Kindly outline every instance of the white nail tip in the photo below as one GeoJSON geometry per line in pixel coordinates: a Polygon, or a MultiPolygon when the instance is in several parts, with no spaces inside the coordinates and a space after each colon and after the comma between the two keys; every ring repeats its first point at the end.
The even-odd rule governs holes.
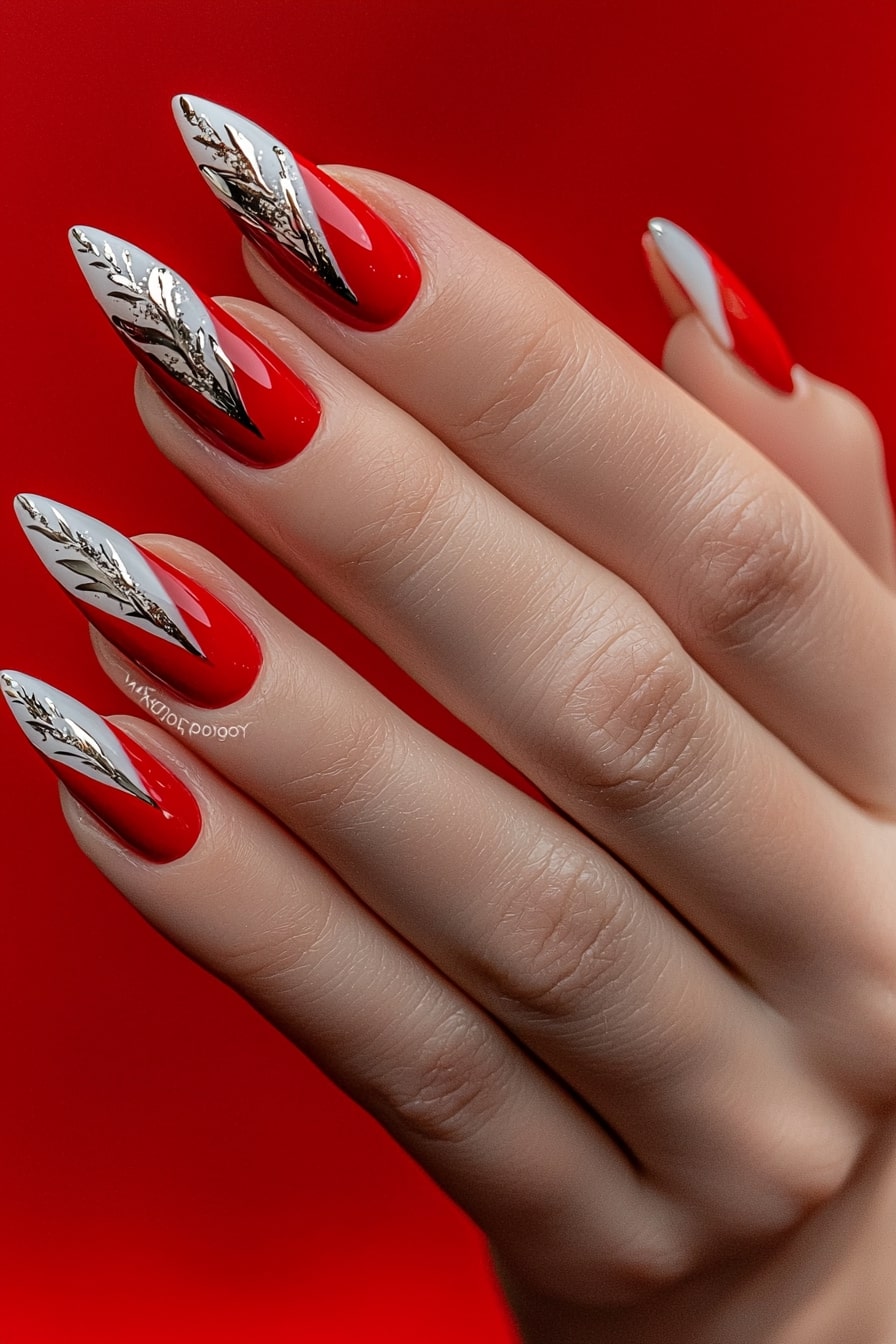
{"type": "Polygon", "coordinates": [[[115,616],[199,657],[202,651],[186,628],[182,615],[148,560],[130,539],[89,515],[42,496],[21,494],[15,498],[15,512],[25,534],[43,564],[66,591],[86,605],[115,616]]]}
{"type": "Polygon", "coordinates": [[[649,220],[648,229],[665,264],[686,293],[701,317],[722,346],[729,350],[734,349],[734,340],[723,304],[717,278],[711,262],[704,249],[693,236],[671,221],[661,218],[649,220]]]}
{"type": "Polygon", "coordinates": [[[74,226],[69,235],[73,253],[94,296],[117,331],[138,351],[143,359],[160,366],[177,381],[197,393],[247,429],[261,434],[248,415],[236,382],[233,364],[221,348],[220,334],[207,307],[184,278],[145,251],[116,236],[83,226],[74,226]]]}
{"type": "Polygon", "coordinates": [[[117,328],[125,330],[134,320],[136,307],[149,304],[167,306],[170,316],[176,302],[184,321],[192,332],[214,324],[204,304],[185,280],[149,253],[117,236],[84,226],[75,226],[69,230],[69,241],[76,259],[95,298],[117,328]],[[155,297],[150,298],[150,283],[155,297]]]}
{"type": "Polygon", "coordinates": [[[354,304],[358,301],[333,255],[301,169],[291,152],[264,128],[226,107],[189,95],[178,95],[172,102],[176,122],[194,162],[216,197],[262,241],[278,242],[341,297],[354,304]]]}
{"type": "Polygon", "coordinates": [[[109,724],[81,702],[48,684],[17,671],[3,670],[0,674],[0,684],[13,715],[28,740],[47,758],[80,774],[132,795],[153,806],[155,802],[145,791],[144,784],[133,762],[109,724]]]}

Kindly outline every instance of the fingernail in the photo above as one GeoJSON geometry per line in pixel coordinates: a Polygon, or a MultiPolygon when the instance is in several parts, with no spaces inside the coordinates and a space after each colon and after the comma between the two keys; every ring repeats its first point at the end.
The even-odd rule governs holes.
{"type": "Polygon", "coordinates": [[[207,184],[232,215],[241,230],[287,280],[297,283],[319,306],[356,328],[378,330],[391,326],[406,312],[419,290],[421,279],[418,263],[408,247],[388,225],[358,197],[305,159],[294,155],[264,129],[224,107],[183,94],[172,101],[175,117],[188,149],[207,184]]]}
{"type": "MultiPolygon", "coordinates": [[[[762,307],[743,284],[717,256],[679,226],[665,219],[655,218],[648,223],[649,237],[661,261],[717,342],[775,389],[788,393],[794,390],[792,374],[794,362],[780,334],[762,307]]],[[[661,278],[654,276],[663,289],[661,278]]]]}
{"type": "Polygon", "coordinates": [[[249,691],[261,668],[262,656],[256,636],[239,617],[197,582],[95,518],[41,496],[19,494],[15,500],[16,515],[39,558],[84,615],[105,637],[154,678],[172,689],[178,697],[203,707],[221,707],[240,699],[249,691]]]}
{"type": "Polygon", "coordinates": [[[197,293],[184,279],[147,253],[117,237],[81,226],[70,230],[72,249],[95,298],[124,342],[172,404],[210,440],[234,458],[257,467],[276,467],[294,458],[311,440],[320,420],[320,405],[314,393],[262,342],[212,300],[197,293]]]}
{"type": "Polygon", "coordinates": [[[18,672],[2,671],[0,681],[11,711],[28,740],[43,756],[69,792],[126,845],[141,856],[155,862],[168,862],[183,856],[192,848],[201,830],[201,813],[192,793],[171,772],[129,736],[79,702],[47,684],[18,672]]]}

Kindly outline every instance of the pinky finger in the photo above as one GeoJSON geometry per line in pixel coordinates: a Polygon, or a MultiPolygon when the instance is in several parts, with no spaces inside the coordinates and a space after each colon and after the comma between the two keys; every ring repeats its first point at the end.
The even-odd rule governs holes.
{"type": "Polygon", "coordinates": [[[653,220],[643,240],[648,267],[662,297],[676,321],[664,346],[663,368],[672,378],[779,466],[818,506],[874,571],[892,586],[896,586],[896,534],[879,430],[869,410],[853,394],[794,365],[779,335],[755,299],[718,258],[678,226],[664,220],[653,220]]]}
{"type": "Polygon", "coordinates": [[[603,1300],[617,1299],[646,1280],[669,1278],[686,1256],[674,1207],[647,1186],[599,1123],[474,1002],[383,923],[311,852],[261,809],[155,726],[130,718],[103,719],[70,697],[21,674],[3,675],[14,718],[61,779],[63,812],[80,848],[150,923],[214,975],[231,985],[381,1123],[475,1220],[530,1283],[603,1300]]]}

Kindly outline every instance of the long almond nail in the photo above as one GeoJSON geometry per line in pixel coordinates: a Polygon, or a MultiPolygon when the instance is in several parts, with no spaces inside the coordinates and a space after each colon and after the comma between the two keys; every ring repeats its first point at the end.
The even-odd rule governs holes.
{"type": "Polygon", "coordinates": [[[194,796],[179,779],[133,739],[78,701],[51,686],[19,672],[2,671],[0,682],[14,717],[32,746],[43,756],[70,793],[134,852],[155,862],[167,862],[182,857],[192,848],[201,831],[201,814],[194,796]]]}
{"type": "Polygon", "coordinates": [[[183,94],[172,101],[175,117],[188,149],[207,184],[232,215],[239,227],[286,279],[297,283],[317,304],[352,326],[371,331],[390,327],[406,312],[420,288],[420,269],[410,249],[380,217],[359,198],[308,161],[292,153],[264,129],[225,107],[183,94]]]}
{"type": "Polygon", "coordinates": [[[117,237],[81,226],[71,229],[72,250],[95,297],[119,335],[164,394],[205,436],[232,456],[253,466],[274,467],[291,460],[309,443],[320,421],[320,405],[314,393],[263,343],[211,299],[200,295],[180,276],[147,253],[117,237]]]}
{"type": "Polygon", "coordinates": [[[204,707],[220,707],[242,698],[255,682],[263,660],[258,642],[246,623],[196,581],[95,518],[41,496],[20,494],[15,499],[16,515],[38,556],[85,617],[127,656],[185,700],[204,707]]]}
{"type": "MultiPolygon", "coordinates": [[[[721,259],[679,226],[668,220],[656,218],[650,221],[648,239],[660,261],[710,332],[722,347],[735,355],[749,368],[777,390],[788,393],[794,390],[792,374],[794,362],[780,334],[760,304],[721,259]]],[[[653,258],[648,247],[648,261],[652,266],[653,258]]],[[[663,290],[662,277],[654,275],[663,290]]]]}

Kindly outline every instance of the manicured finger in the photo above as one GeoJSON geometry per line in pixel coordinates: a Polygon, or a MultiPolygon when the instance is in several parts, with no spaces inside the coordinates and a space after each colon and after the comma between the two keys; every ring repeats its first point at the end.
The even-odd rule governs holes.
{"type": "MultiPolygon", "coordinates": [[[[213,582],[225,581],[259,635],[265,656],[258,682],[242,701],[212,714],[189,710],[134,676],[133,669],[99,645],[100,660],[126,693],[153,711],[163,701],[161,720],[188,739],[218,769],[286,823],[393,928],[480,1003],[607,1120],[652,1180],[698,1206],[703,1216],[736,1223],[741,1231],[776,1228],[843,1171],[855,1155],[857,1128],[805,1070],[795,1069],[790,1028],[768,1014],[632,876],[552,813],[423,731],[329,653],[272,611],[232,575],[214,574],[213,582]],[[721,1067],[732,1076],[721,1096],[715,1081],[721,1067]],[[732,1109],[750,1118],[745,1126],[729,1124],[732,1109]],[[794,1134],[794,1149],[781,1145],[781,1133],[794,1134]]],[[[201,580],[212,559],[183,543],[153,538],[149,545],[201,580]]]]}
{"type": "MultiPolygon", "coordinates": [[[[267,298],[340,360],[425,425],[512,499],[639,589],[706,669],[770,728],[838,786],[875,806],[892,803],[896,724],[889,691],[896,677],[894,600],[776,468],[514,254],[439,202],[404,184],[356,170],[338,170],[340,205],[330,234],[321,207],[315,216],[337,264],[347,236],[366,237],[368,262],[376,269],[377,237],[364,225],[369,207],[410,247],[420,265],[420,288],[409,303],[407,273],[395,268],[391,241],[378,274],[394,277],[396,301],[390,326],[370,332],[351,320],[344,298],[319,304],[322,273],[300,236],[270,216],[268,195],[278,188],[281,141],[242,121],[243,141],[234,139],[230,112],[192,100],[206,125],[198,127],[179,114],[185,138],[205,177],[263,251],[250,253],[250,271],[267,298]],[[866,648],[858,678],[851,650],[866,648]],[[869,702],[882,706],[879,717],[868,715],[869,702]],[[794,649],[812,650],[812,657],[795,657],[794,649]]],[[[329,176],[296,160],[287,172],[291,183],[301,179],[308,192],[331,191],[329,176]]]]}
{"type": "Polygon", "coordinates": [[[660,293],[676,320],[665,345],[662,367],[684,388],[757,447],[806,492],[870,566],[891,584],[896,583],[896,535],[879,431],[868,409],[853,395],[795,365],[760,306],[718,258],[678,226],[655,219],[644,239],[645,256],[660,293]]]}
{"type": "MultiPolygon", "coordinates": [[[[714,1217],[731,1218],[727,1192],[747,1186],[754,1192],[749,1217],[767,1227],[790,1215],[792,1172],[817,1163],[811,1138],[797,1116],[829,1110],[807,1078],[795,1087],[789,1032],[628,872],[563,820],[426,733],[359,678],[201,552],[157,539],[148,550],[92,518],[43,499],[23,514],[48,569],[68,588],[73,571],[88,593],[74,597],[87,617],[133,656],[133,634],[148,612],[170,612],[164,622],[151,624],[137,650],[145,674],[100,648],[104,664],[131,695],[310,845],[391,927],[477,1000],[606,1119],[657,1182],[692,1200],[706,1199],[714,1217]],[[215,630],[222,611],[254,640],[254,676],[228,704],[216,695],[214,714],[190,708],[172,682],[172,633],[186,637],[173,656],[194,663],[193,677],[177,679],[188,694],[207,676],[220,687],[220,670],[200,649],[223,649],[215,630]],[[737,1090],[745,1113],[774,1136],[764,1161],[759,1134],[750,1139],[719,1117],[713,1060],[737,1080],[723,1092],[725,1117],[737,1090]],[[799,1154],[782,1152],[778,1134],[799,1133],[799,1154]],[[155,682],[156,654],[167,686],[155,682]]],[[[830,1170],[829,1135],[821,1134],[825,1170],[830,1170]]]]}
{"type": "Polygon", "coordinates": [[[679,1265],[685,1232],[667,1202],[651,1192],[596,1122],[522,1052],[490,1018],[356,900],[331,871],[265,813],[159,730],[139,720],[102,718],[63,693],[20,673],[5,675],[4,690],[22,729],[63,782],[63,810],[79,846],[149,922],[214,974],[231,984],[383,1124],[508,1253],[525,1275],[614,1296],[642,1275],[660,1275],[679,1265]],[[164,818],[136,825],[131,814],[139,808],[189,827],[190,843],[162,854],[143,837],[164,832],[164,818]]]}

